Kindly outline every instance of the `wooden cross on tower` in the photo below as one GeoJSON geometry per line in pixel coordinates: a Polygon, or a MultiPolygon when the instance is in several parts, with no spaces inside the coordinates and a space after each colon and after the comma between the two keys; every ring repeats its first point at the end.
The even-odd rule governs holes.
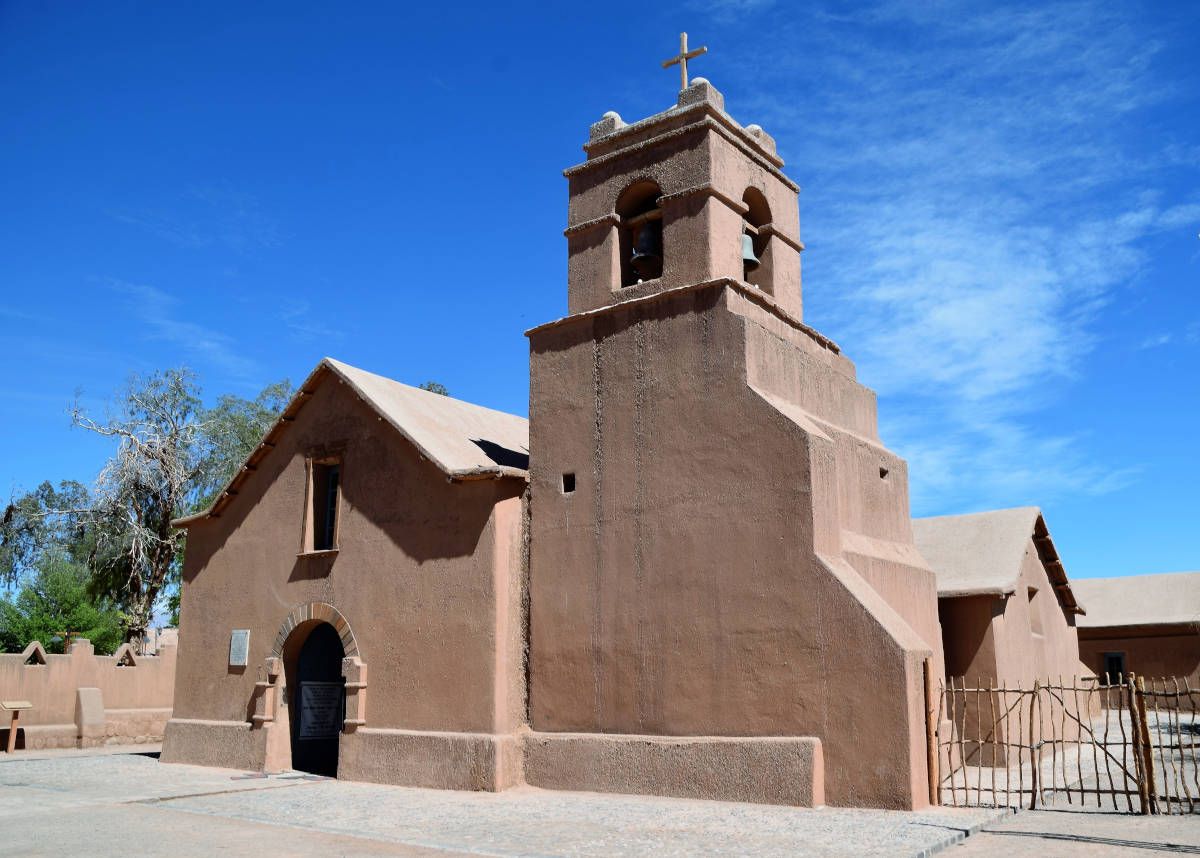
{"type": "Polygon", "coordinates": [[[676,64],[680,65],[681,77],[681,89],[686,90],[688,86],[687,65],[688,60],[704,54],[708,51],[706,46],[699,47],[689,52],[687,45],[687,32],[680,34],[680,54],[661,63],[664,69],[676,64]]]}

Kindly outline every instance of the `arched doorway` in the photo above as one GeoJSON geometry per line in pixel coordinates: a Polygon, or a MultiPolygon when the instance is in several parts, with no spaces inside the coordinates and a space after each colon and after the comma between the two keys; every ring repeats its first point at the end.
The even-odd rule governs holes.
{"type": "Polygon", "coordinates": [[[345,717],[345,688],[341,669],[345,651],[337,630],[327,622],[315,622],[300,644],[294,667],[289,678],[291,705],[290,715],[292,768],[333,778],[337,776],[339,739],[345,717]]]}

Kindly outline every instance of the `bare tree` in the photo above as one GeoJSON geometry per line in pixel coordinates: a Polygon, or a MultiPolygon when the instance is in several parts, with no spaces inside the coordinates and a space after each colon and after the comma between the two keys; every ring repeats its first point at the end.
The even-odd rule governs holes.
{"type": "Polygon", "coordinates": [[[172,527],[171,521],[189,510],[204,459],[205,437],[198,387],[190,370],[172,369],[144,378],[134,377],[118,406],[118,414],[98,423],[76,405],[71,412],[74,424],[84,429],[118,441],[117,451],[101,471],[88,509],[69,511],[85,517],[95,536],[92,587],[96,592],[111,594],[123,609],[126,638],[138,646],[152,619],[157,602],[181,558],[186,534],[172,527]]]}

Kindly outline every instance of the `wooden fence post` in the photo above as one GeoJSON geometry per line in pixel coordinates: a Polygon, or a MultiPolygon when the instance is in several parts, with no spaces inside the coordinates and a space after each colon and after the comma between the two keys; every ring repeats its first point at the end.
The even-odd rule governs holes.
{"type": "MultiPolygon", "coordinates": [[[[1035,715],[1039,699],[1040,680],[1035,679],[1031,699],[1029,713],[1029,729],[1031,776],[1031,798],[1030,809],[1034,811],[1037,807],[1040,767],[1040,745],[1035,739],[1035,735],[1040,734],[1040,729],[1035,733],[1035,715]]],[[[1038,727],[1040,728],[1040,722],[1036,722],[1038,727]]]]}
{"type": "Polygon", "coordinates": [[[927,765],[929,796],[930,805],[940,805],[940,792],[939,749],[937,732],[938,726],[937,722],[940,708],[935,701],[933,658],[925,658],[924,663],[924,690],[926,715],[927,765]]]}
{"type": "Polygon", "coordinates": [[[1143,770],[1147,800],[1148,813],[1157,813],[1157,790],[1154,769],[1153,753],[1146,711],[1144,695],[1145,689],[1144,678],[1139,675],[1136,679],[1136,690],[1135,697],[1140,727],[1141,750],[1143,757],[1143,770]]]}
{"type": "Polygon", "coordinates": [[[1139,717],[1139,710],[1143,710],[1144,703],[1138,693],[1134,675],[1129,673],[1125,678],[1125,688],[1128,698],[1128,706],[1131,718],[1131,736],[1133,747],[1133,756],[1139,796],[1140,812],[1143,816],[1151,813],[1150,808],[1145,769],[1146,755],[1143,748],[1142,717],[1139,717]]]}

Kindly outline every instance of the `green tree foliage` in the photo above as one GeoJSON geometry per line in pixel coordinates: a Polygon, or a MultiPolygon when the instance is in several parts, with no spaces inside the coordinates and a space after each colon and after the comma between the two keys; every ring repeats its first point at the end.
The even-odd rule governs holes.
{"type": "Polygon", "coordinates": [[[186,533],[171,526],[171,520],[207,508],[262,439],[294,392],[287,380],[267,386],[254,400],[226,394],[211,409],[202,408],[199,387],[189,370],[175,369],[132,380],[113,408],[114,416],[98,423],[77,407],[72,414],[76,426],[116,441],[116,452],[103,468],[91,493],[79,482],[62,482],[56,490],[49,482],[13,500],[0,518],[0,581],[12,585],[30,578],[45,557],[61,557],[88,571],[87,588],[95,603],[119,607],[128,639],[139,643],[155,612],[165,603],[177,623],[180,573],[186,533]]]}
{"type": "Polygon", "coordinates": [[[30,641],[39,640],[50,652],[62,652],[64,642],[54,643],[53,637],[65,633],[89,639],[99,654],[112,654],[124,639],[121,613],[106,602],[93,600],[88,591],[89,571],[57,551],[41,555],[38,564],[13,598],[0,599],[0,648],[9,652],[20,652],[30,641]]]}
{"type": "Polygon", "coordinates": [[[449,396],[449,391],[444,385],[436,381],[428,381],[418,385],[420,389],[439,394],[445,396],[449,396]]]}
{"type": "Polygon", "coordinates": [[[240,467],[259,444],[266,433],[278,418],[295,392],[289,380],[285,380],[267,386],[253,400],[226,394],[219,398],[216,405],[205,413],[203,419],[206,448],[200,470],[193,507],[193,512],[208,508],[240,467]]]}
{"type": "Polygon", "coordinates": [[[57,489],[47,481],[11,502],[0,517],[0,582],[12,585],[31,572],[44,554],[55,551],[77,564],[86,565],[95,549],[94,535],[88,528],[86,514],[91,505],[90,493],[86,487],[75,481],[61,481],[57,489]]]}

